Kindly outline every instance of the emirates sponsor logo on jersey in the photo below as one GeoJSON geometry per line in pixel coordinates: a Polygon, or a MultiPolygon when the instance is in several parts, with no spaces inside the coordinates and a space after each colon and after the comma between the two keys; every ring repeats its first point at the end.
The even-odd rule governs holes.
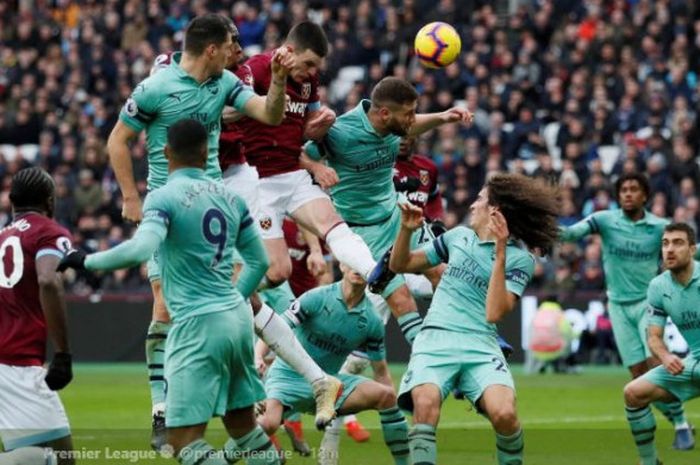
{"type": "Polygon", "coordinates": [[[426,170],[419,170],[419,177],[421,184],[426,186],[428,185],[430,181],[429,172],[426,170]]]}
{"type": "Polygon", "coordinates": [[[270,229],[272,226],[272,221],[271,217],[267,216],[265,217],[264,217],[259,220],[259,224],[261,228],[262,229],[266,231],[270,229]]]}
{"type": "Polygon", "coordinates": [[[302,84],[301,95],[302,99],[308,100],[310,98],[311,94],[311,83],[304,83],[302,84]]]}

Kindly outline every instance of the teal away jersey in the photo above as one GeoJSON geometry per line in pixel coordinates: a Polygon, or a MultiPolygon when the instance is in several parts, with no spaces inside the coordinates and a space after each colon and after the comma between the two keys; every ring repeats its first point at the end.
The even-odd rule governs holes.
{"type": "Polygon", "coordinates": [[[167,131],[170,126],[179,120],[187,118],[196,120],[203,124],[209,132],[208,145],[209,154],[206,171],[209,176],[215,179],[222,178],[218,158],[219,137],[221,129],[221,114],[225,105],[232,106],[241,112],[254,93],[250,87],[246,86],[232,73],[226,69],[219,78],[212,78],[200,84],[179,66],[181,53],[175,53],[171,64],[138,84],[120,112],[120,120],[132,129],[139,132],[145,129],[149,162],[148,189],[152,190],[165,184],[168,176],[168,165],[164,155],[164,149],[167,139],[167,131]]]}
{"type": "Polygon", "coordinates": [[[222,182],[213,181],[201,169],[187,168],[173,172],[164,186],[153,191],[147,196],[144,205],[144,219],[140,228],[150,228],[160,234],[167,228],[167,234],[159,250],[159,256],[164,297],[173,321],[192,316],[234,309],[245,301],[232,283],[234,247],[245,247],[247,242],[259,236],[243,200],[226,188],[222,182]]]}
{"type": "Polygon", "coordinates": [[[304,148],[309,157],[316,160],[326,157],[329,166],[336,170],[340,182],[331,188],[331,194],[334,205],[343,219],[350,223],[361,225],[371,225],[389,218],[396,207],[398,197],[393,184],[393,168],[399,152],[400,137],[392,134],[381,136],[374,129],[366,116],[371,103],[367,100],[363,100],[352,110],[340,116],[332,126],[321,143],[311,142],[307,143],[304,148]]]}
{"type": "Polygon", "coordinates": [[[623,303],[639,301],[645,298],[648,284],[658,273],[663,230],[670,221],[657,217],[646,210],[643,219],[634,222],[627,218],[622,209],[597,212],[570,227],[561,229],[561,239],[567,241],[576,241],[590,234],[599,234],[602,240],[603,262],[608,298],[615,303],[623,303]]]}
{"type": "Polygon", "coordinates": [[[666,271],[653,279],[649,286],[647,295],[649,318],[649,324],[665,328],[667,316],[671,319],[689,345],[692,356],[696,359],[700,359],[700,263],[694,262],[694,268],[692,277],[685,287],[674,280],[670,271],[666,271]]]}
{"type": "MultiPolygon", "coordinates": [[[[366,296],[353,309],[348,309],[342,295],[341,281],[330,285],[318,287],[305,293],[285,312],[284,317],[295,330],[295,335],[311,358],[328,374],[337,374],[348,355],[355,350],[365,350],[370,360],[380,361],[385,359],[384,337],[384,326],[370,301],[366,296]]],[[[282,368],[291,372],[296,372],[278,357],[274,363],[280,364],[282,368]]]]}
{"type": "MultiPolygon", "coordinates": [[[[423,328],[434,327],[457,332],[480,332],[496,335],[496,325],[486,321],[486,297],[494,261],[495,245],[494,241],[481,241],[473,230],[460,226],[445,233],[432,242],[422,247],[430,264],[434,266],[441,262],[448,263],[433,297],[428,313],[424,321],[423,328]]],[[[518,296],[522,295],[534,272],[535,260],[533,255],[519,247],[513,242],[509,242],[506,248],[506,262],[505,269],[506,287],[508,291],[518,296]]]]}

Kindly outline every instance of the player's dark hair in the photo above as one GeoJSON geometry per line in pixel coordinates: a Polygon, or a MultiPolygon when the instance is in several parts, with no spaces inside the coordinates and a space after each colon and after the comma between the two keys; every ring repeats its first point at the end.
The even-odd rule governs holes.
{"type": "Polygon", "coordinates": [[[55,185],[53,180],[49,174],[44,170],[38,167],[31,167],[20,170],[13,177],[9,197],[15,211],[32,210],[41,210],[51,214],[52,209],[50,204],[55,192],[55,185]]]}
{"type": "Polygon", "coordinates": [[[690,246],[696,245],[696,234],[692,227],[688,224],[683,222],[678,223],[673,223],[669,224],[665,227],[664,232],[685,232],[690,246]]]}
{"type": "Polygon", "coordinates": [[[190,21],[185,31],[184,48],[186,52],[196,56],[202,55],[207,46],[212,44],[219,45],[226,42],[228,36],[232,33],[231,21],[221,15],[211,13],[196,17],[190,21]]]}
{"type": "Polygon", "coordinates": [[[310,49],[317,55],[323,58],[328,54],[328,39],[322,27],[310,21],[303,21],[293,26],[287,36],[286,41],[294,46],[295,51],[300,53],[310,49]]]}
{"type": "Polygon", "coordinates": [[[418,98],[418,94],[414,87],[407,81],[394,77],[385,77],[376,84],[371,94],[371,101],[373,106],[378,107],[392,103],[398,105],[403,105],[415,102],[418,98]]]}
{"type": "Polygon", "coordinates": [[[550,252],[559,235],[558,221],[560,200],[560,194],[558,188],[538,178],[531,178],[518,174],[508,174],[500,173],[491,177],[486,184],[488,191],[488,204],[497,207],[506,219],[509,231],[513,238],[521,240],[532,250],[537,249],[545,254],[550,252]]]}
{"type": "Polygon", "coordinates": [[[173,124],[168,130],[167,135],[167,144],[169,148],[169,155],[175,160],[180,163],[190,165],[197,165],[201,164],[202,158],[202,151],[207,152],[208,133],[205,127],[198,121],[191,119],[182,119],[173,124]]]}
{"type": "Polygon", "coordinates": [[[635,181],[637,182],[647,198],[648,200],[650,193],[650,186],[649,181],[646,175],[640,172],[630,172],[628,173],[624,173],[616,180],[615,185],[615,196],[619,201],[619,194],[622,187],[625,182],[630,181],[635,181]]]}

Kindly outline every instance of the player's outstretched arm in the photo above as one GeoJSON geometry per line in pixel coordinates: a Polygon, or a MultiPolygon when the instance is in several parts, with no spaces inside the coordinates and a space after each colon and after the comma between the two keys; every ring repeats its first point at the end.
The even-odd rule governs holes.
{"type": "Polygon", "coordinates": [[[594,214],[568,227],[560,227],[560,231],[559,240],[566,242],[575,242],[593,233],[598,233],[598,221],[595,214],[594,214]]]}
{"type": "Polygon", "coordinates": [[[153,227],[144,228],[142,224],[131,239],[120,244],[112,249],[87,255],[83,252],[78,250],[72,250],[61,260],[56,269],[59,273],[69,268],[78,269],[85,269],[93,271],[108,271],[136,266],[148,260],[159,247],[167,234],[165,225],[161,231],[153,227]]]}
{"type": "Polygon", "coordinates": [[[129,141],[137,137],[138,133],[125,124],[120,120],[118,120],[109,137],[107,143],[107,149],[111,165],[113,169],[123,197],[122,217],[126,220],[138,223],[142,218],[142,206],[133,173],[133,167],[129,145],[129,141]]]}
{"type": "Polygon", "coordinates": [[[460,122],[464,124],[470,124],[473,120],[473,114],[465,108],[454,107],[445,111],[437,113],[420,114],[416,114],[415,121],[408,131],[408,136],[416,136],[435,128],[443,124],[460,122]]]}
{"type": "Polygon", "coordinates": [[[405,204],[399,203],[399,207],[401,210],[401,226],[390,256],[389,266],[390,270],[396,273],[419,273],[431,267],[432,266],[423,250],[410,250],[411,237],[414,231],[423,225],[423,218],[422,209],[409,203],[405,204]]]}
{"type": "Polygon", "coordinates": [[[244,113],[248,116],[261,122],[270,125],[279,125],[283,120],[286,107],[286,97],[285,93],[287,78],[294,61],[293,55],[291,51],[285,47],[281,47],[274,52],[271,65],[272,71],[272,77],[267,95],[263,97],[255,95],[248,100],[244,107],[244,113]]]}

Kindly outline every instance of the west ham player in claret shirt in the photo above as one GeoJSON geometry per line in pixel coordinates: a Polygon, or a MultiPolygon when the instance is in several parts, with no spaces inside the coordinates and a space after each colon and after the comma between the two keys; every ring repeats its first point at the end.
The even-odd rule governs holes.
{"type": "Polygon", "coordinates": [[[70,233],[51,219],[54,207],[54,182],[45,170],[35,167],[21,170],[13,177],[10,195],[13,209],[13,222],[0,231],[0,432],[5,453],[0,453],[0,462],[25,465],[57,463],[62,465],[75,463],[71,457],[72,443],[69,425],[64,408],[56,391],[66,386],[72,379],[71,358],[67,334],[65,305],[61,278],[55,270],[64,253],[72,248],[70,233]],[[51,338],[55,354],[47,372],[43,366],[46,356],[47,338],[51,338]],[[58,461],[45,446],[59,452],[58,461]]]}
{"type": "MultiPolygon", "coordinates": [[[[315,140],[320,138],[334,120],[334,114],[330,109],[321,107],[318,92],[318,72],[328,51],[328,41],[321,27],[308,21],[296,24],[290,31],[283,45],[292,51],[294,62],[286,82],[287,106],[282,125],[274,127],[245,118],[237,123],[244,135],[243,145],[248,162],[255,166],[260,177],[258,186],[259,200],[257,218],[271,263],[262,287],[275,287],[289,278],[292,267],[282,229],[284,217],[288,214],[298,223],[323,239],[338,259],[367,278],[375,263],[370,251],[360,237],[354,233],[336,212],[327,194],[313,182],[308,172],[300,166],[299,160],[305,135],[315,140]]],[[[236,73],[241,80],[250,84],[257,93],[265,94],[274,80],[269,70],[270,53],[264,53],[250,58],[236,73]]],[[[334,176],[328,171],[313,174],[320,183],[323,176],[334,176]]]]}
{"type": "MultiPolygon", "coordinates": [[[[398,193],[405,195],[408,201],[422,209],[424,218],[432,224],[437,222],[443,228],[440,232],[444,232],[444,225],[442,225],[444,210],[438,183],[438,169],[434,162],[428,157],[414,153],[415,137],[404,137],[401,141],[398,155],[394,171],[394,185],[398,193]]],[[[435,232],[435,228],[431,228],[435,232]]]]}

